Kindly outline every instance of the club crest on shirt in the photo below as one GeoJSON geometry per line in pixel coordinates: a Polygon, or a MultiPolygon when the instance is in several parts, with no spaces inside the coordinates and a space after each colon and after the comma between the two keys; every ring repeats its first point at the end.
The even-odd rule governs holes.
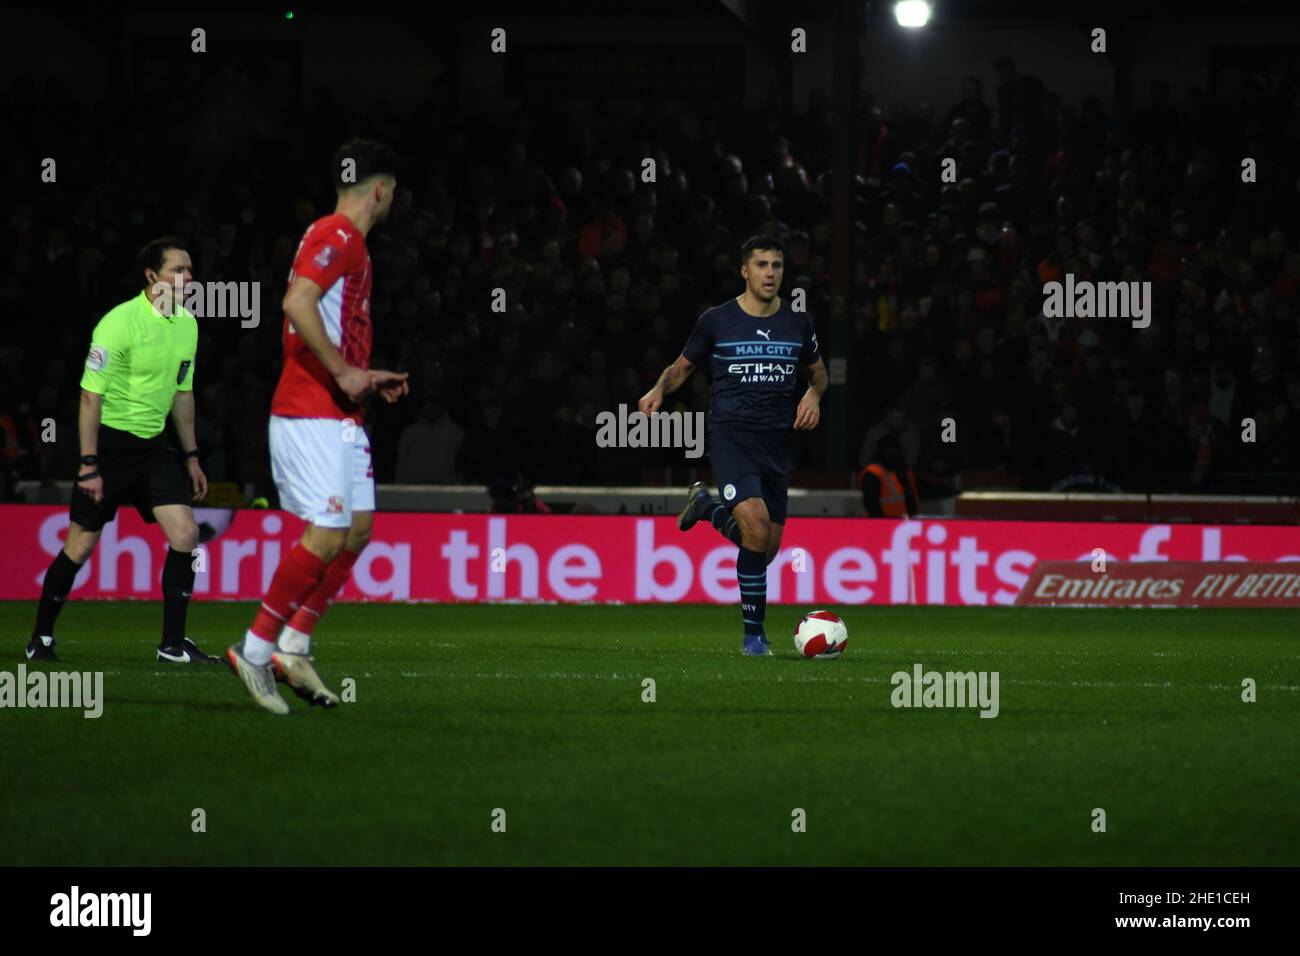
{"type": "Polygon", "coordinates": [[[328,504],[327,511],[331,514],[343,514],[343,500],[341,496],[337,495],[333,495],[328,497],[328,504]]]}
{"type": "Polygon", "coordinates": [[[92,344],[86,360],[86,367],[93,371],[101,371],[108,365],[108,357],[106,349],[101,346],[92,344]]]}
{"type": "Polygon", "coordinates": [[[723,495],[726,500],[730,501],[734,499],[736,495],[736,487],[732,484],[727,484],[723,490],[723,495]]]}

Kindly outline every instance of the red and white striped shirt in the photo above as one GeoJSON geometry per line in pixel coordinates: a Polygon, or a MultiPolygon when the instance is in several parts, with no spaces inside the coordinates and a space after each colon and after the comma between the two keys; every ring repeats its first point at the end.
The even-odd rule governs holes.
{"type": "MultiPolygon", "coordinates": [[[[288,283],[300,276],[312,280],[324,290],[317,306],[327,334],[348,365],[368,370],[373,334],[370,313],[372,270],[364,236],[344,214],[331,214],[315,221],[305,232],[294,258],[288,283]]],[[[279,416],[362,420],[362,408],[348,399],[310,347],[297,334],[286,316],[283,327],[284,366],[272,400],[271,414],[279,416]]]]}

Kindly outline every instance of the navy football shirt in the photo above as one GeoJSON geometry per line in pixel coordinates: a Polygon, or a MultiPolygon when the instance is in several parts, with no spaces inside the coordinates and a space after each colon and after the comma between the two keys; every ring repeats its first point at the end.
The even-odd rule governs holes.
{"type": "Polygon", "coordinates": [[[761,318],[746,313],[734,298],[701,314],[681,354],[697,366],[709,359],[712,375],[711,426],[752,430],[790,430],[799,400],[798,365],[813,365],[821,356],[811,318],[805,313],[795,313],[784,299],[775,314],[761,318]]]}

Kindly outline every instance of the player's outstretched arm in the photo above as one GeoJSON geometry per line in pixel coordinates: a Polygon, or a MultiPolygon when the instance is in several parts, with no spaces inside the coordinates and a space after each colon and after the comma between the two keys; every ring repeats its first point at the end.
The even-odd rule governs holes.
{"type": "Polygon", "coordinates": [[[639,400],[638,407],[641,412],[648,415],[660,410],[665,396],[677,390],[687,380],[696,365],[681,354],[673,364],[665,369],[654,386],[639,400]]]}
{"type": "Polygon", "coordinates": [[[384,370],[372,370],[367,372],[370,378],[372,389],[379,392],[384,399],[390,404],[394,403],[402,396],[409,394],[409,373],[400,373],[384,370]]]}
{"type": "Polygon", "coordinates": [[[812,430],[818,425],[820,418],[820,401],[828,386],[828,374],[823,360],[819,358],[812,365],[808,366],[810,378],[809,387],[800,401],[796,413],[794,428],[798,430],[812,430]]]}
{"type": "Polygon", "coordinates": [[[318,304],[323,291],[314,281],[303,276],[295,276],[282,304],[287,318],[295,331],[319,359],[344,393],[351,401],[358,402],[374,388],[373,380],[366,370],[348,365],[328,336],[318,310],[318,304]]]}

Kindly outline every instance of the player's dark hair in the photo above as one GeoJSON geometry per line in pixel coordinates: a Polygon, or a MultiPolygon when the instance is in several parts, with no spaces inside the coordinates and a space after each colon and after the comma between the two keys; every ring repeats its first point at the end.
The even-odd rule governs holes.
{"type": "Polygon", "coordinates": [[[382,175],[396,176],[397,168],[396,154],[391,147],[374,141],[357,138],[345,143],[336,150],[333,158],[332,179],[337,190],[343,190],[362,183],[375,176],[382,175]],[[345,169],[345,163],[350,159],[354,165],[345,169]],[[347,181],[343,180],[346,171],[348,177],[347,181]]]}
{"type": "Polygon", "coordinates": [[[783,242],[778,238],[759,235],[755,235],[746,240],[741,249],[741,264],[747,263],[752,253],[756,250],[774,250],[781,253],[784,258],[786,249],[783,242]]]}
{"type": "Polygon", "coordinates": [[[175,249],[185,250],[185,243],[179,237],[169,236],[154,239],[141,248],[137,254],[137,275],[141,274],[146,270],[160,271],[162,267],[168,250],[175,249]]]}

